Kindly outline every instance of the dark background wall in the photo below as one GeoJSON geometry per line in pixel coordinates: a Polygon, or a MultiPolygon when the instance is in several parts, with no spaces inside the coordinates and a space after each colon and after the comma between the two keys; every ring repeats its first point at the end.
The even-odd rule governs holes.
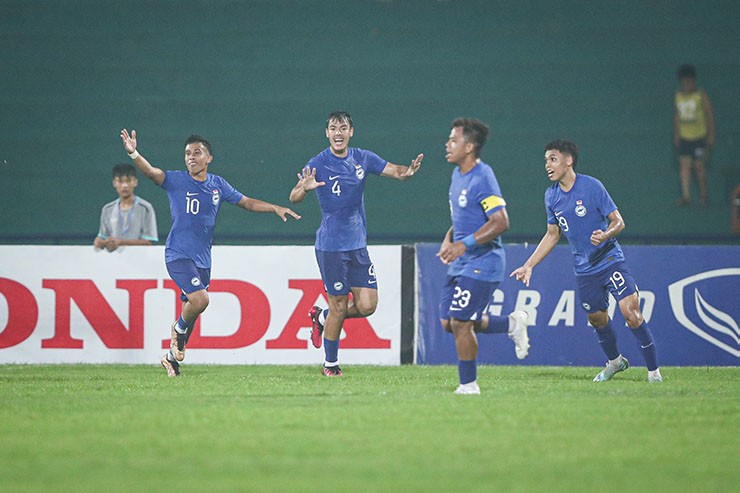
{"type": "MultiPolygon", "coordinates": [[[[538,239],[545,230],[543,145],[558,136],[576,140],[582,151],[578,171],[596,175],[606,184],[626,220],[625,240],[654,239],[716,241],[729,233],[728,193],[740,179],[739,4],[733,1],[704,2],[472,1],[139,1],[4,1],[0,2],[1,71],[0,166],[6,189],[0,196],[0,242],[91,242],[97,230],[101,205],[115,198],[110,172],[115,163],[128,161],[118,137],[121,127],[137,129],[140,152],[162,169],[182,168],[184,137],[199,132],[215,145],[214,173],[221,174],[245,194],[284,205],[301,165],[325,147],[324,120],[329,111],[342,108],[353,114],[357,131],[351,145],[371,149],[395,163],[406,164],[420,151],[426,155],[421,173],[406,184],[374,177],[367,181],[366,205],[371,243],[439,240],[449,225],[447,191],[451,166],[444,161],[444,144],[454,116],[475,116],[489,123],[493,131],[482,157],[494,166],[506,198],[511,222],[508,240],[538,239]],[[714,100],[718,142],[710,166],[710,207],[677,208],[673,204],[679,193],[676,159],[672,146],[672,117],[677,65],[695,63],[700,83],[714,100]]],[[[313,195],[295,208],[305,216],[301,222],[284,224],[273,215],[250,214],[229,205],[221,210],[216,243],[311,243],[320,215],[313,195]]],[[[142,177],[137,192],[156,206],[162,242],[170,228],[166,194],[142,177]]]]}

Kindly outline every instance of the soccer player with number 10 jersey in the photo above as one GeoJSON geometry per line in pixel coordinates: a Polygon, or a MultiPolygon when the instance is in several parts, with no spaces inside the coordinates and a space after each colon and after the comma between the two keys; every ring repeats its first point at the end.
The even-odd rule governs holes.
{"type": "Polygon", "coordinates": [[[207,307],[209,302],[208,291],[211,269],[211,249],[217,215],[223,202],[232,203],[248,211],[276,213],[285,223],[287,216],[300,219],[291,209],[248,197],[237,190],[222,177],[208,173],[208,166],[213,161],[212,145],[201,136],[191,135],[185,142],[184,159],[187,171],[165,171],[152,165],[138,152],[136,131],[129,132],[124,128],[120,134],[124,148],[141,172],[155,183],[167,191],[172,219],[172,226],[166,242],[165,261],[169,275],[181,290],[182,310],[181,315],[171,326],[171,340],[170,351],[161,358],[161,364],[171,378],[180,375],[180,362],[184,360],[186,344],[198,317],[207,307]]]}

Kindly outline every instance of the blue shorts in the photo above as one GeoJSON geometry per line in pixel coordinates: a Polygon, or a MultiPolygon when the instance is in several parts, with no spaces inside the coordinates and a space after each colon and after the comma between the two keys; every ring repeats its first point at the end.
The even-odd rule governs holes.
{"type": "Polygon", "coordinates": [[[182,291],[180,299],[185,302],[188,298],[184,295],[204,289],[208,289],[210,282],[210,269],[198,268],[192,260],[188,259],[178,259],[171,262],[166,263],[166,267],[169,274],[172,279],[182,291]]]}
{"type": "Polygon", "coordinates": [[[377,281],[374,268],[366,248],[356,249],[358,250],[334,252],[315,250],[316,257],[325,289],[330,294],[336,296],[345,295],[350,292],[350,288],[363,287],[377,289],[377,281]]]}
{"type": "Polygon", "coordinates": [[[706,153],[706,139],[700,139],[693,141],[689,141],[681,139],[679,145],[678,151],[680,156],[690,156],[694,159],[703,159],[706,153]]]}
{"type": "Polygon", "coordinates": [[[439,309],[439,315],[442,320],[448,320],[452,318],[463,321],[472,321],[479,320],[485,312],[491,300],[493,293],[500,283],[484,281],[464,276],[448,276],[442,291],[439,309]]]}
{"type": "Polygon", "coordinates": [[[638,288],[630,271],[625,262],[621,261],[611,265],[606,269],[596,274],[576,276],[578,294],[582,307],[589,313],[607,310],[608,306],[608,296],[610,292],[617,302],[637,292],[638,288]]]}

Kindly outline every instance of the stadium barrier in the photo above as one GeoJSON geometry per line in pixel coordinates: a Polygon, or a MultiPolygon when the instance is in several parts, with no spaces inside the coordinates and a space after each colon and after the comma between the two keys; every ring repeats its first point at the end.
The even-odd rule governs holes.
{"type": "MultiPolygon", "coordinates": [[[[661,365],[733,366],[740,364],[740,246],[623,246],[628,264],[640,289],[642,311],[654,335],[661,365]]],[[[529,287],[508,277],[494,294],[488,312],[497,315],[523,309],[528,313],[530,322],[529,332],[532,346],[528,358],[522,361],[515,359],[513,346],[504,335],[483,335],[479,337],[479,364],[500,364],[601,366],[605,359],[578,299],[570,249],[568,245],[559,245],[534,271],[529,287]]],[[[436,257],[438,244],[421,244],[417,246],[418,322],[415,362],[422,364],[451,364],[457,361],[453,337],[442,330],[438,320],[439,290],[445,279],[446,269],[436,257]]],[[[638,366],[644,365],[635,339],[630,334],[611,296],[610,311],[614,316],[614,325],[622,353],[638,366]]],[[[507,275],[527,259],[537,245],[506,245],[507,275]]]]}
{"type": "MultiPolygon", "coordinates": [[[[0,246],[0,363],[150,363],[159,359],[169,346],[169,326],[180,311],[179,291],[166,273],[163,247],[125,247],[113,253],[97,252],[86,246],[0,246]]],[[[314,304],[327,305],[311,246],[216,246],[210,291],[211,303],[197,324],[188,347],[187,362],[215,364],[318,364],[324,353],[310,346],[307,310],[314,304]]],[[[740,361],[740,247],[711,247],[625,246],[628,262],[641,290],[643,312],[652,329],[662,365],[737,365],[740,361]]],[[[341,359],[346,364],[453,364],[456,360],[453,338],[439,325],[437,304],[446,269],[436,257],[438,244],[427,243],[408,246],[369,246],[379,279],[379,309],[368,319],[348,320],[344,326],[341,359]]],[[[573,365],[601,366],[604,359],[577,299],[569,247],[560,244],[536,270],[529,288],[507,277],[494,294],[489,312],[496,315],[522,309],[529,313],[532,348],[528,359],[519,362],[506,336],[480,336],[479,362],[486,364],[573,365]]],[[[507,274],[532,253],[534,245],[506,245],[507,274]]],[[[625,329],[617,331],[622,352],[637,365],[643,364],[635,342],[625,329]]],[[[617,328],[625,323],[613,302],[610,307],[617,328]]]]}
{"type": "MultiPolygon", "coordinates": [[[[169,346],[169,327],[180,311],[179,291],[166,273],[163,246],[125,247],[111,253],[94,251],[92,246],[0,246],[0,363],[156,363],[169,346]]],[[[189,342],[186,361],[190,363],[245,364],[318,364],[323,361],[323,350],[317,350],[309,343],[310,323],[306,313],[313,304],[327,305],[312,246],[248,247],[214,246],[210,304],[197,324],[189,342]]],[[[401,246],[371,246],[369,250],[377,268],[381,301],[375,314],[368,318],[347,321],[344,326],[341,357],[343,363],[398,365],[401,352],[401,246]]]]}

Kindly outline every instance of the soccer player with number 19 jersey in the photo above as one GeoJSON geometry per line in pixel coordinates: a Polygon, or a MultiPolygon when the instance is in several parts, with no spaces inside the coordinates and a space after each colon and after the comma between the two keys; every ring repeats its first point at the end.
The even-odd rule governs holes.
{"type": "Polygon", "coordinates": [[[556,182],[544,193],[548,222],[547,232],[524,265],[513,271],[511,276],[529,286],[533,268],[549,254],[558,242],[562,231],[568,240],[573,254],[578,293],[582,306],[587,312],[589,322],[594,328],[603,351],[609,360],[605,368],[594,378],[595,382],[608,381],[617,373],[627,369],[630,363],[618,350],[617,341],[608,312],[608,297],[610,293],[615,298],[631,332],[639,342],[641,351],[647,365],[649,382],[662,382],[652,334],[639,308],[639,292],[616,237],[626,226],[615,204],[601,182],[593,177],[574,172],[578,157],[578,148],[574,143],[558,139],[545,146],[545,168],[550,180],[556,182]]]}
{"type": "Polygon", "coordinates": [[[213,158],[211,145],[205,138],[193,134],[185,141],[185,162],[187,171],[165,171],[150,164],[137,150],[136,132],[123,129],[120,133],[124,148],[143,174],[167,191],[172,219],[172,226],[166,242],[165,259],[168,273],[181,290],[182,310],[181,316],[171,326],[171,340],[170,351],[159,361],[171,378],[180,375],[180,362],[184,360],[185,346],[199,315],[207,308],[209,301],[207,290],[210,282],[211,262],[211,249],[217,214],[223,202],[231,203],[252,212],[274,212],[285,222],[288,215],[300,220],[298,215],[290,209],[245,196],[228,183],[224,178],[208,173],[208,166],[213,158]]]}

